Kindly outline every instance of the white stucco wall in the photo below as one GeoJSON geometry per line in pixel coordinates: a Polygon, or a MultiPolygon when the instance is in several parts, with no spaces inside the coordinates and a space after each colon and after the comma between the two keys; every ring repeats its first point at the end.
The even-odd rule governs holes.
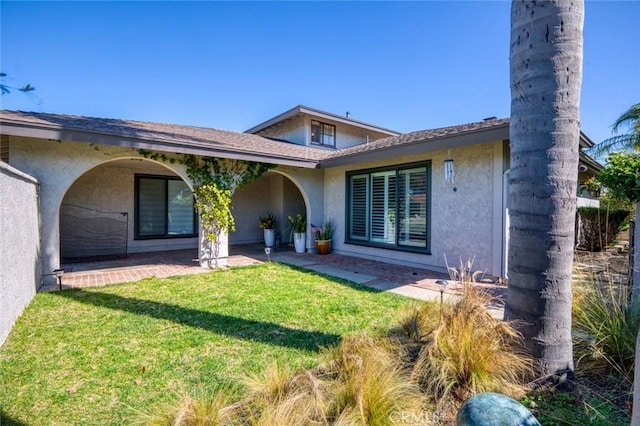
{"type": "Polygon", "coordinates": [[[38,184],[36,180],[29,176],[0,161],[0,346],[4,342],[15,322],[22,312],[32,299],[40,282],[40,245],[38,199],[38,184]]]}
{"type": "Polygon", "coordinates": [[[339,253],[390,260],[403,264],[445,271],[445,254],[451,266],[459,266],[460,258],[464,261],[475,257],[474,269],[485,270],[490,274],[499,275],[502,249],[502,199],[503,145],[501,141],[451,150],[450,155],[455,164],[455,184],[445,183],[444,178],[444,161],[449,155],[446,150],[422,155],[393,158],[387,160],[360,164],[354,166],[325,169],[325,217],[334,221],[336,225],[333,247],[339,253]],[[347,171],[410,163],[430,159],[432,168],[431,183],[431,254],[420,254],[355,245],[345,243],[345,175],[347,171]]]}

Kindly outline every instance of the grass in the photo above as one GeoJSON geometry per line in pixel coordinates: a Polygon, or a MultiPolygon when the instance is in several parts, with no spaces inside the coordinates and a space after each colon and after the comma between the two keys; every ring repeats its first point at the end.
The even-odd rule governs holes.
{"type": "Polygon", "coordinates": [[[636,338],[640,325],[640,302],[631,300],[629,287],[625,285],[617,285],[611,282],[599,283],[594,280],[585,280],[581,286],[575,286],[573,304],[573,311],[574,349],[577,362],[577,371],[587,371],[591,374],[596,374],[605,378],[613,372],[632,386],[633,378],[635,359],[636,338]]]}
{"type": "Polygon", "coordinates": [[[167,279],[149,279],[115,286],[38,294],[19,320],[0,352],[0,403],[3,424],[129,424],[149,407],[175,401],[177,395],[215,394],[221,389],[229,389],[228,400],[244,391],[242,378],[249,374],[260,374],[277,360],[295,370],[314,367],[322,359],[321,349],[339,343],[343,336],[362,331],[374,335],[385,334],[395,317],[397,310],[409,302],[400,296],[372,291],[357,285],[271,263],[263,265],[167,279]]]}

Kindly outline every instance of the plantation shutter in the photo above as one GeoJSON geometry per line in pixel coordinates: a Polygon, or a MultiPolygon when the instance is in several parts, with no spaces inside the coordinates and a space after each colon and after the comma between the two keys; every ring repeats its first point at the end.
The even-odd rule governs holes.
{"type": "Polygon", "coordinates": [[[371,241],[395,244],[395,220],[396,214],[395,210],[396,198],[396,180],[395,171],[375,173],[371,175],[371,194],[371,241]]]}
{"type": "Polygon", "coordinates": [[[352,176],[350,180],[350,205],[349,238],[360,240],[368,240],[368,175],[361,175],[357,176],[352,176]]]}
{"type": "Polygon", "coordinates": [[[426,247],[427,201],[427,177],[425,168],[414,168],[416,169],[399,170],[399,214],[401,229],[399,240],[399,244],[408,246],[419,247],[426,247]]]}

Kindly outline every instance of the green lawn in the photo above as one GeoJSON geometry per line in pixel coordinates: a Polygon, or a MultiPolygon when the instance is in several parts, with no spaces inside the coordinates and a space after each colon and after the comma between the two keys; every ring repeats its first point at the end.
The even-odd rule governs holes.
{"type": "Polygon", "coordinates": [[[271,264],[165,279],[153,279],[107,287],[38,294],[19,320],[0,352],[0,424],[59,425],[86,424],[128,424],[142,411],[147,411],[158,402],[173,400],[177,394],[211,390],[221,385],[237,385],[245,377],[277,361],[299,367],[308,367],[319,363],[321,347],[335,344],[342,336],[362,330],[383,334],[393,321],[400,306],[410,302],[402,297],[373,291],[357,285],[294,269],[280,264],[271,264]]]}

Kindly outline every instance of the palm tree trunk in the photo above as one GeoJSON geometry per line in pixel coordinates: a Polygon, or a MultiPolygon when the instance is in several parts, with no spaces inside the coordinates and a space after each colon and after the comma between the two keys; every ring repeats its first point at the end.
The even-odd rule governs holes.
{"type": "Polygon", "coordinates": [[[584,1],[535,1],[513,0],[511,11],[510,73],[511,77],[511,119],[510,123],[511,161],[509,178],[510,228],[508,271],[509,283],[505,311],[505,319],[522,321],[520,329],[533,356],[538,362],[542,374],[558,383],[573,379],[574,368],[571,333],[571,288],[579,147],[579,108],[582,77],[582,35],[584,12],[584,1]]]}
{"type": "Polygon", "coordinates": [[[634,238],[633,245],[634,249],[632,275],[633,284],[632,291],[632,298],[635,302],[640,299],[640,228],[640,202],[636,202],[634,238]]]}

